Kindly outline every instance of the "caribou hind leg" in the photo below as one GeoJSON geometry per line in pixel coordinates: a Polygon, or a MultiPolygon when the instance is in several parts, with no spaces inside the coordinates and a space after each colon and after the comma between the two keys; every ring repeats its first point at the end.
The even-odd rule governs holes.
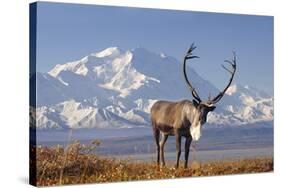
{"type": "Polygon", "coordinates": [[[155,139],[157,150],[157,165],[161,164],[160,163],[160,147],[159,143],[160,131],[158,129],[154,128],[153,130],[153,134],[155,139]]]}
{"type": "Polygon", "coordinates": [[[192,139],[189,135],[187,138],[186,136],[185,147],[185,161],[184,168],[187,168],[188,163],[188,159],[189,155],[190,145],[192,141],[192,139]]]}
{"type": "Polygon", "coordinates": [[[164,151],[164,146],[167,140],[168,137],[169,136],[163,133],[162,134],[160,145],[160,149],[161,161],[161,165],[164,166],[165,166],[164,151]]]}

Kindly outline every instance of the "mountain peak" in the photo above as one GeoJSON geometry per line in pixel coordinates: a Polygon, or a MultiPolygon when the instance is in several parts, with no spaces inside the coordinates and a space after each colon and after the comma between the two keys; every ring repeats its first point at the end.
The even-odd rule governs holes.
{"type": "Polygon", "coordinates": [[[236,84],[234,84],[230,86],[225,93],[226,93],[226,94],[231,96],[232,95],[238,91],[238,87],[240,87],[236,84]]]}
{"type": "Polygon", "coordinates": [[[114,56],[121,55],[119,54],[123,51],[121,50],[117,47],[110,47],[108,48],[107,48],[99,52],[92,54],[95,56],[99,58],[102,58],[111,56],[116,57],[114,56]]]}
{"type": "MultiPolygon", "coordinates": [[[[101,51],[93,53],[79,60],[57,65],[47,74],[38,74],[33,79],[37,79],[37,97],[38,95],[37,107],[41,118],[38,127],[46,128],[67,127],[81,128],[102,127],[131,127],[150,124],[149,112],[152,105],[158,100],[170,100],[175,101],[193,97],[187,89],[182,77],[182,64],[174,58],[161,53],[157,53],[143,48],[138,48],[121,51],[118,47],[110,47],[101,51]]],[[[218,104],[219,108],[211,114],[208,123],[219,125],[241,125],[241,124],[273,120],[273,98],[264,92],[249,86],[244,86],[234,83],[229,87],[223,100],[218,104]]],[[[207,93],[219,93],[218,89],[209,82],[200,77],[192,68],[188,68],[187,72],[199,93],[202,98],[208,98],[207,93]]]]}
{"type": "Polygon", "coordinates": [[[263,98],[268,98],[271,96],[265,92],[258,89],[250,86],[248,85],[243,85],[245,86],[238,84],[234,84],[232,85],[227,89],[226,94],[230,96],[237,94],[237,93],[246,95],[250,95],[254,97],[263,98]]]}

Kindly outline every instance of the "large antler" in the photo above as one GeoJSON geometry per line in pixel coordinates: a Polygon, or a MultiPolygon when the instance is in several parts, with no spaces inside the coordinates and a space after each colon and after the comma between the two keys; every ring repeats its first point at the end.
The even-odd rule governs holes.
{"type": "Polygon", "coordinates": [[[184,77],[187,84],[187,85],[191,91],[193,97],[194,97],[200,104],[201,100],[194,87],[192,86],[187,77],[186,68],[186,62],[188,59],[199,58],[198,56],[193,56],[192,52],[193,52],[194,49],[196,49],[196,45],[195,47],[193,42],[192,44],[188,50],[184,59],[183,68],[184,77]]]}
{"type": "Polygon", "coordinates": [[[223,65],[222,66],[225,70],[231,74],[231,76],[229,82],[223,91],[221,92],[209,102],[213,104],[214,104],[218,102],[223,96],[231,84],[234,77],[234,75],[236,71],[236,55],[234,51],[233,53],[233,59],[231,60],[225,60],[225,62],[229,63],[231,66],[232,70],[231,70],[227,68],[223,65]]]}

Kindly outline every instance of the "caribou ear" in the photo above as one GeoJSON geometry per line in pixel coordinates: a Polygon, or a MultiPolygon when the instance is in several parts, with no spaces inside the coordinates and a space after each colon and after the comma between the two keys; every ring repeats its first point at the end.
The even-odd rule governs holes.
{"type": "Polygon", "coordinates": [[[214,106],[213,106],[209,107],[210,112],[211,111],[214,111],[216,107],[214,106]]]}
{"type": "Polygon", "coordinates": [[[197,108],[199,105],[199,103],[195,100],[193,99],[192,101],[194,106],[197,108]]]}

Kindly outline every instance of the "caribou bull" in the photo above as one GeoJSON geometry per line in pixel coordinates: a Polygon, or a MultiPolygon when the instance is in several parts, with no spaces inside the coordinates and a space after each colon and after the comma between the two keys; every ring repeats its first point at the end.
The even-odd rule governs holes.
{"type": "Polygon", "coordinates": [[[234,75],[236,71],[236,56],[233,52],[233,60],[225,60],[225,62],[230,63],[231,69],[228,68],[223,65],[221,66],[231,74],[230,80],[226,86],[218,95],[213,98],[209,97],[207,101],[202,101],[199,96],[194,87],[193,87],[188,79],[186,71],[186,64],[187,60],[191,59],[198,58],[198,56],[194,56],[193,52],[196,47],[192,44],[188,50],[184,58],[183,67],[183,72],[186,83],[191,92],[194,99],[192,101],[186,100],[179,101],[175,102],[165,101],[158,101],[152,106],[151,111],[151,120],[152,126],[157,148],[157,164],[160,165],[160,156],[161,158],[161,165],[165,167],[164,152],[164,146],[167,140],[168,136],[175,136],[176,140],[176,156],[177,158],[175,167],[178,168],[179,164],[179,160],[181,153],[181,138],[184,137],[186,138],[185,143],[185,162],[184,166],[186,169],[188,162],[189,150],[192,140],[198,140],[201,135],[201,128],[203,124],[207,121],[207,116],[209,112],[213,111],[216,107],[214,106],[223,96],[232,82],[234,75]],[[160,136],[161,132],[161,142],[159,142],[160,136]]]}

